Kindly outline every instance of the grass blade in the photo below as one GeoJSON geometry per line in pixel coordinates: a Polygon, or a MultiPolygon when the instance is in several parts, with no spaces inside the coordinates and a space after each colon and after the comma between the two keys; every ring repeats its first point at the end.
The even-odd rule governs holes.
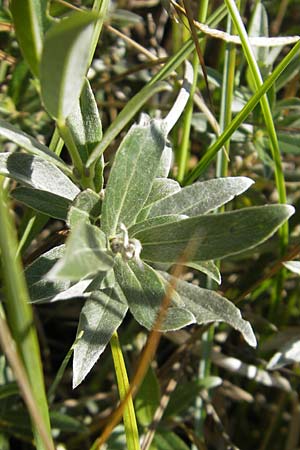
{"type": "Polygon", "coordinates": [[[10,328],[24,362],[31,389],[32,395],[34,399],[42,421],[47,433],[49,444],[45,445],[39,430],[39,426],[34,422],[34,433],[38,450],[49,450],[54,448],[52,443],[48,407],[45,392],[39,347],[36,331],[33,324],[33,315],[31,306],[29,303],[29,297],[20,259],[16,258],[17,250],[17,242],[8,207],[5,196],[5,193],[1,185],[0,196],[0,245],[2,261],[4,269],[4,281],[6,292],[6,301],[5,305],[10,328]]]}

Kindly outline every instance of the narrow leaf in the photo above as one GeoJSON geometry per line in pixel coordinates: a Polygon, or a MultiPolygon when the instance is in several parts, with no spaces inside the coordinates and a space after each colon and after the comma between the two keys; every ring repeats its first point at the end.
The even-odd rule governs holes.
{"type": "Polygon", "coordinates": [[[49,192],[25,187],[18,187],[10,194],[13,198],[35,210],[54,218],[60,219],[65,221],[67,216],[68,209],[70,205],[70,201],[65,198],[56,195],[49,192]]]}
{"type": "Polygon", "coordinates": [[[67,220],[68,225],[72,228],[78,223],[83,220],[87,223],[92,223],[96,221],[99,217],[101,212],[101,200],[99,195],[90,189],[86,189],[85,191],[79,193],[73,202],[69,209],[67,220]]]}
{"type": "Polygon", "coordinates": [[[160,225],[175,222],[177,222],[187,218],[187,216],[183,215],[161,215],[163,216],[154,217],[137,223],[130,227],[128,231],[129,231],[129,236],[133,237],[138,233],[146,229],[152,228],[160,225]]]}
{"type": "Polygon", "coordinates": [[[168,134],[176,123],[184,110],[189,98],[193,82],[194,73],[193,72],[193,68],[187,58],[185,61],[185,68],[184,79],[180,90],[177,98],[167,116],[165,117],[164,121],[166,128],[168,134]]]}
{"type": "Polygon", "coordinates": [[[157,177],[167,177],[170,171],[172,165],[173,157],[173,153],[171,145],[169,141],[166,141],[165,147],[163,151],[160,163],[157,174],[157,177]]]}
{"type": "Polygon", "coordinates": [[[155,436],[153,442],[157,449],[162,450],[189,450],[190,446],[189,448],[186,443],[175,433],[173,431],[165,430],[160,430],[159,432],[155,433],[155,436]]]}
{"type": "Polygon", "coordinates": [[[80,317],[77,334],[83,333],[82,337],[76,343],[74,349],[73,372],[73,388],[77,387],[83,380],[90,371],[104,350],[110,339],[113,333],[119,326],[122,322],[128,308],[126,301],[120,289],[116,287],[92,293],[90,297],[86,302],[81,312],[80,317]]]}
{"type": "Polygon", "coordinates": [[[39,65],[43,44],[43,36],[47,25],[48,19],[46,15],[48,0],[11,0],[10,7],[14,22],[14,26],[19,43],[24,56],[33,74],[38,77],[39,73],[39,65]]]}
{"type": "Polygon", "coordinates": [[[278,352],[275,353],[269,362],[267,366],[267,370],[275,370],[290,364],[296,363],[300,363],[300,336],[298,335],[287,342],[280,348],[278,352]]]}
{"type": "Polygon", "coordinates": [[[164,198],[160,201],[155,203],[151,208],[148,215],[149,217],[153,217],[161,215],[174,214],[184,214],[190,216],[196,216],[204,214],[217,208],[233,199],[235,196],[240,194],[249,188],[253,182],[253,181],[245,177],[229,177],[225,178],[221,178],[195,183],[182,189],[171,196],[164,198]]]}
{"type": "Polygon", "coordinates": [[[102,127],[96,102],[88,80],[85,79],[81,93],[77,103],[74,106],[70,114],[66,120],[66,124],[71,132],[76,146],[83,162],[86,163],[89,156],[95,147],[102,139],[102,127]]]}
{"type": "Polygon", "coordinates": [[[294,213],[294,207],[287,205],[268,205],[259,207],[247,208],[241,210],[219,214],[207,215],[189,218],[178,222],[174,222],[147,229],[135,234],[135,238],[141,241],[142,249],[141,255],[144,260],[154,262],[175,262],[182,258],[187,261],[193,262],[218,259],[245,251],[254,247],[266,240],[294,213]]]}
{"type": "Polygon", "coordinates": [[[64,173],[51,163],[37,156],[28,155],[23,153],[0,153],[0,174],[14,179],[25,185],[35,189],[50,192],[66,199],[73,200],[79,192],[79,188],[74,184],[70,180],[64,173]]]}
{"type": "MultiPolygon", "coordinates": [[[[260,0],[256,4],[253,14],[250,26],[248,32],[249,36],[254,37],[258,36],[267,37],[269,36],[268,17],[265,7],[260,0]]],[[[261,47],[253,46],[252,48],[256,60],[260,66],[266,65],[268,59],[269,47],[261,47]]]]}
{"type": "MultiPolygon", "coordinates": [[[[230,301],[213,291],[212,290],[204,289],[190,283],[180,280],[176,280],[175,288],[185,306],[185,308],[193,314],[198,324],[203,324],[213,322],[224,322],[230,325],[235,329],[241,332],[247,343],[252,346],[256,346],[256,339],[249,322],[243,320],[239,309],[233,305],[230,301]]],[[[162,276],[168,281],[175,280],[171,276],[162,272],[162,276]]]]}
{"type": "MultiPolygon", "coordinates": [[[[78,103],[74,107],[71,113],[67,118],[66,123],[74,144],[75,145],[83,163],[86,164],[88,158],[94,149],[100,142],[102,138],[102,126],[98,110],[96,101],[88,80],[85,79],[78,103]]],[[[103,179],[104,159],[102,154],[101,156],[96,162],[94,170],[95,174],[94,180],[97,193],[103,188],[103,179]]]]}
{"type": "Polygon", "coordinates": [[[135,399],[135,408],[138,421],[142,426],[146,427],[150,425],[153,419],[154,414],[156,410],[159,406],[160,400],[160,388],[158,379],[154,371],[150,365],[142,383],[139,388],[138,393],[135,399]]]}
{"type": "Polygon", "coordinates": [[[113,265],[113,258],[107,253],[106,246],[106,238],[102,231],[98,228],[81,221],[71,233],[66,243],[65,252],[64,256],[60,259],[50,271],[47,276],[47,280],[64,280],[77,281],[97,273],[97,272],[109,270],[113,265]]]}
{"type": "Polygon", "coordinates": [[[300,275],[300,261],[287,261],[282,264],[288,269],[294,273],[298,275],[300,275]]]}
{"type": "MultiPolygon", "coordinates": [[[[128,303],[130,311],[138,322],[147,329],[152,329],[155,325],[159,311],[160,313],[161,305],[166,295],[165,286],[158,274],[149,266],[144,263],[141,268],[135,261],[124,262],[121,258],[117,257],[116,262],[114,267],[116,278],[124,293],[128,303]]],[[[193,315],[183,308],[175,306],[171,303],[164,319],[159,328],[162,331],[167,331],[179,329],[195,321],[193,315]]]]}
{"type": "Polygon", "coordinates": [[[80,95],[88,67],[90,48],[95,22],[97,17],[94,13],[79,12],[75,12],[68,17],[53,25],[45,35],[44,46],[42,55],[40,71],[41,91],[42,97],[45,107],[51,116],[59,120],[63,120],[68,117],[77,103],[80,95]]]}
{"type": "Polygon", "coordinates": [[[215,376],[208,376],[206,377],[178,384],[174,392],[173,392],[164,414],[164,417],[176,416],[180,415],[183,411],[188,409],[197,397],[202,389],[208,390],[221,385],[223,380],[219,377],[215,376]]]}
{"type": "Polygon", "coordinates": [[[83,423],[81,420],[76,419],[70,415],[66,413],[63,413],[59,411],[52,411],[50,414],[51,426],[52,424],[53,429],[59,430],[63,432],[70,432],[74,433],[83,432],[87,432],[87,428],[83,423]]]}
{"type": "Polygon", "coordinates": [[[155,203],[180,191],[181,189],[180,185],[175,180],[164,178],[156,178],[153,183],[151,191],[141,212],[140,213],[137,218],[137,222],[140,222],[145,219],[148,215],[150,209],[155,203]]]}
{"type": "Polygon", "coordinates": [[[213,261],[198,261],[196,262],[188,262],[183,265],[187,265],[186,266],[199,271],[205,274],[211,278],[219,284],[221,284],[221,275],[219,269],[213,261]]]}
{"type": "Polygon", "coordinates": [[[180,187],[179,183],[174,180],[165,178],[156,178],[153,183],[153,185],[150,193],[145,204],[145,208],[151,205],[180,191],[181,191],[181,187],[180,187]]]}
{"type": "Polygon", "coordinates": [[[31,136],[20,130],[16,127],[1,119],[0,120],[0,136],[16,144],[21,148],[25,149],[29,153],[36,156],[39,156],[51,162],[61,169],[66,172],[70,170],[62,160],[46,146],[42,144],[31,136]]]}
{"type": "Polygon", "coordinates": [[[38,303],[53,302],[63,300],[67,300],[79,297],[88,296],[85,293],[86,288],[90,285],[91,280],[84,280],[74,284],[67,280],[59,280],[51,281],[45,278],[48,273],[64,254],[65,246],[61,245],[50,250],[39,257],[31,264],[26,268],[25,272],[31,303],[38,303]]]}
{"type": "Polygon", "coordinates": [[[0,385],[0,398],[1,402],[2,400],[11,396],[15,396],[19,394],[19,390],[18,386],[16,382],[6,382],[6,384],[2,385],[0,385]]]}
{"type": "Polygon", "coordinates": [[[112,236],[116,234],[119,225],[122,223],[127,227],[133,224],[149,195],[158,169],[165,142],[165,137],[161,122],[153,120],[145,125],[136,125],[132,126],[118,149],[108,182],[105,194],[103,205],[101,226],[103,230],[107,235],[112,236]]]}

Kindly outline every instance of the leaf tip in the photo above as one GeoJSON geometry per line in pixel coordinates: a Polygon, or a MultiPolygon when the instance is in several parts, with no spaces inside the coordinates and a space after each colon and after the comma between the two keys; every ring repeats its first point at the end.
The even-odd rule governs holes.
{"type": "Polygon", "coordinates": [[[247,321],[247,330],[243,334],[245,340],[251,347],[256,348],[257,346],[257,340],[252,328],[250,324],[247,321]]]}
{"type": "Polygon", "coordinates": [[[294,206],[290,205],[286,204],[288,205],[284,205],[286,209],[287,213],[287,218],[291,217],[295,212],[295,210],[294,206]]]}

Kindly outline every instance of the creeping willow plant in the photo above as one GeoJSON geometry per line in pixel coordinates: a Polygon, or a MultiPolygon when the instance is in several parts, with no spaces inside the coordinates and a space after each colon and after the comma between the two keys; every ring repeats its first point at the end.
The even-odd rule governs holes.
{"type": "Polygon", "coordinates": [[[52,302],[79,297],[86,298],[79,318],[78,339],[74,347],[73,386],[77,386],[91,369],[122,322],[128,310],[140,324],[148,329],[158,326],[161,331],[176,330],[193,323],[225,322],[241,332],[248,343],[255,347],[256,340],[250,324],[242,319],[239,309],[217,293],[174,278],[170,269],[174,263],[202,271],[218,282],[221,278],[213,260],[242,252],[259,244],[272,235],[293,212],[293,208],[286,205],[272,205],[248,208],[221,214],[208,214],[250,187],[252,181],[246,177],[224,178],[198,182],[183,188],[175,181],[168,178],[172,153],[168,138],[168,134],[185,105],[189,80],[188,74],[175,105],[165,119],[152,119],[143,115],[141,121],[130,128],[117,151],[105,187],[103,180],[102,129],[94,97],[85,75],[90,61],[90,52],[97,18],[94,14],[76,12],[57,23],[45,22],[48,31],[43,35],[43,52],[27,53],[24,36],[16,30],[26,58],[40,85],[43,104],[56,123],[59,132],[71,156],[73,167],[71,168],[48,148],[4,121],[0,121],[0,134],[26,151],[0,154],[0,173],[18,181],[19,185],[11,194],[15,199],[48,216],[65,220],[70,230],[66,243],[43,254],[25,270],[32,302],[52,302]],[[162,321],[156,321],[165,296],[169,296],[169,304],[162,321]]]}

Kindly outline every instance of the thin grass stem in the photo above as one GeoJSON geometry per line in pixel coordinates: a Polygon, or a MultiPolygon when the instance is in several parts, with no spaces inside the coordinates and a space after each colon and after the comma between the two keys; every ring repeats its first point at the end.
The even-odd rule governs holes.
{"type": "Polygon", "coordinates": [[[300,40],[281,61],[276,67],[272,73],[259,88],[257,91],[246,104],[243,108],[233,119],[230,124],[212,145],[207,150],[205,154],[196,166],[186,178],[185,184],[190,184],[198,178],[208,167],[219,151],[236,130],[244,121],[259,102],[261,98],[272,86],[276,80],[298,53],[300,48],[300,40]]]}
{"type": "MultiPolygon", "coordinates": [[[[120,343],[117,332],[115,331],[111,339],[110,343],[114,364],[118,387],[121,402],[126,398],[128,391],[130,387],[129,383],[125,364],[120,343]]],[[[140,450],[139,438],[135,413],[132,397],[130,394],[127,398],[123,413],[123,418],[125,430],[127,446],[127,450],[140,450]]]]}
{"type": "Polygon", "coordinates": [[[16,237],[16,233],[9,212],[9,207],[4,190],[1,185],[0,192],[0,245],[3,270],[6,302],[5,301],[5,308],[10,329],[25,366],[30,386],[32,398],[34,399],[35,407],[39,414],[39,419],[42,423],[37,423],[35,417],[33,420],[33,429],[37,450],[52,450],[54,447],[51,435],[49,414],[45,391],[40,354],[39,345],[33,318],[32,308],[29,302],[29,297],[23,270],[21,263],[20,258],[16,257],[18,245],[16,237]],[[45,427],[47,438],[47,446],[40,432],[40,426],[45,427]]]}
{"type": "MultiPolygon", "coordinates": [[[[275,127],[270,106],[267,95],[265,93],[260,100],[261,107],[265,123],[269,137],[271,153],[274,165],[274,170],[276,186],[280,203],[285,204],[287,200],[286,195],[286,191],[284,175],[281,160],[281,156],[275,127]]],[[[234,1],[232,0],[225,0],[231,16],[241,40],[243,49],[254,83],[256,89],[259,89],[263,84],[263,80],[252,48],[245,28],[241,17],[234,1]]],[[[280,302],[284,279],[284,273],[282,270],[278,275],[276,281],[276,287],[271,300],[270,313],[271,320],[280,302]]],[[[279,229],[280,247],[281,255],[285,254],[289,239],[289,225],[287,220],[279,229]]]]}

